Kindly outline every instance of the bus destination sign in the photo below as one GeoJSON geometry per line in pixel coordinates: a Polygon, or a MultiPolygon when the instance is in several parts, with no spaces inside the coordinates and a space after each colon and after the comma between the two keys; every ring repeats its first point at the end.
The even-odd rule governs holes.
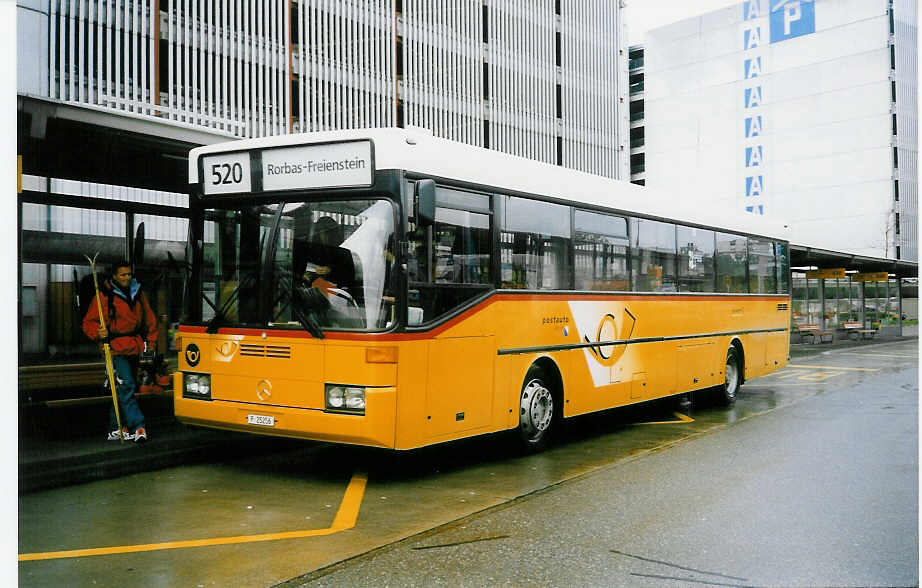
{"type": "MultiPolygon", "coordinates": [[[[373,166],[371,142],[366,140],[338,143],[287,147],[268,149],[261,152],[262,178],[262,191],[371,186],[373,182],[373,166]]],[[[252,192],[257,182],[252,181],[251,161],[249,152],[236,152],[204,156],[202,160],[202,189],[204,195],[215,195],[252,192]]]]}
{"type": "Polygon", "coordinates": [[[263,186],[264,191],[321,188],[372,186],[373,180],[371,141],[357,141],[355,142],[300,146],[267,150],[262,152],[263,186]]]}

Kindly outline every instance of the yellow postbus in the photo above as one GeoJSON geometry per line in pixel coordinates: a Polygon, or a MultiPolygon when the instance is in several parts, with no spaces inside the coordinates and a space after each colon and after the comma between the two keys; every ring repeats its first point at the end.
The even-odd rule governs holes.
{"type": "Polygon", "coordinates": [[[790,314],[789,252],[783,227],[752,214],[678,209],[674,201],[641,187],[400,129],[371,129],[244,140],[192,149],[189,161],[191,221],[184,320],[178,329],[179,368],[174,383],[176,417],[189,425],[405,450],[485,433],[516,429],[524,447],[540,449],[563,418],[694,391],[709,390],[731,403],[745,380],[777,370],[788,362],[790,314]]]}

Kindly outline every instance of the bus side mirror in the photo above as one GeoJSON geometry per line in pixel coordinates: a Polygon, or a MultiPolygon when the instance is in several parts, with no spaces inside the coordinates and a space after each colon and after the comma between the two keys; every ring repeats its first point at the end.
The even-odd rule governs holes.
{"type": "Polygon", "coordinates": [[[416,182],[415,193],[417,226],[424,227],[433,225],[435,221],[435,181],[430,179],[423,179],[416,182]]]}

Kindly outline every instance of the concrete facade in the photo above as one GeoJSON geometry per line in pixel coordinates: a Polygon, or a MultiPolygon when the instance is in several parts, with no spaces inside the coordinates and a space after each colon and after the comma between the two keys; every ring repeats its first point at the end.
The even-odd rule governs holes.
{"type": "Polygon", "coordinates": [[[914,261],[918,259],[916,3],[902,0],[746,0],[739,4],[649,31],[644,48],[645,181],[647,186],[713,207],[734,209],[773,216],[790,224],[792,243],[855,255],[914,261]]]}

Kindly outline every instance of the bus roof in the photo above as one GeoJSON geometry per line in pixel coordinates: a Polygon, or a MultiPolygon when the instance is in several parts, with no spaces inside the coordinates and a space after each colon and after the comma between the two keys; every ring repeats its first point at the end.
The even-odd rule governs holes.
{"type": "Polygon", "coordinates": [[[404,170],[415,174],[453,180],[541,196],[567,202],[615,209],[627,213],[788,240],[788,224],[772,218],[730,209],[719,209],[711,207],[676,206],[675,200],[649,188],[479,147],[435,137],[425,129],[378,128],[320,132],[238,140],[194,148],[189,155],[189,184],[198,183],[198,161],[203,155],[225,152],[370,139],[374,146],[375,168],[404,170]]]}

